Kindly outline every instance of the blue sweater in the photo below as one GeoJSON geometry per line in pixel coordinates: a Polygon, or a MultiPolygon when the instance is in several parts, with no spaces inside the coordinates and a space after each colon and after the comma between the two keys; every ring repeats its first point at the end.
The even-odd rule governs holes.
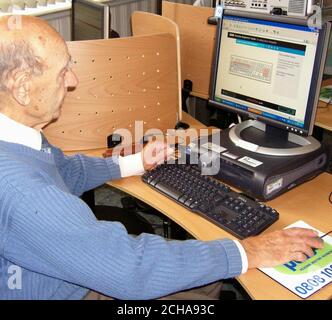
{"type": "Polygon", "coordinates": [[[0,142],[0,299],[82,299],[90,289],[120,299],[150,299],[209,283],[219,279],[233,277],[240,274],[242,268],[240,254],[233,241],[223,240],[204,242],[196,240],[180,241],[168,241],[156,235],[145,234],[135,237],[127,234],[126,230],[121,223],[98,221],[89,208],[79,197],[83,192],[94,188],[109,180],[121,178],[117,158],[94,158],[78,155],[69,157],[64,155],[62,151],[48,144],[50,153],[39,151],[17,144],[0,142]],[[13,276],[13,266],[20,266],[22,282],[12,286],[13,276]]]}

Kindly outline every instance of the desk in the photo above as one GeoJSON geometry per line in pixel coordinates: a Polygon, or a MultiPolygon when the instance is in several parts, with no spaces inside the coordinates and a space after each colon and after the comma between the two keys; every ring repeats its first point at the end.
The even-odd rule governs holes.
{"type": "MultiPolygon", "coordinates": [[[[280,219],[267,230],[270,231],[280,229],[300,219],[306,222],[324,232],[326,232],[332,229],[332,206],[328,201],[328,196],[332,189],[332,175],[324,173],[314,179],[267,203],[280,212],[280,219]]],[[[180,225],[196,238],[202,240],[211,240],[225,237],[234,239],[234,237],[203,218],[189,211],[151,188],[142,182],[140,177],[136,176],[110,182],[109,184],[133,196],[155,208],[180,225]]],[[[251,270],[237,278],[241,284],[253,299],[300,299],[295,295],[256,269],[251,270]]],[[[332,299],[332,283],[309,298],[310,299],[332,299]]],[[[191,125],[192,128],[205,128],[202,124],[184,113],[183,120],[191,125]]],[[[103,149],[86,152],[90,155],[102,155],[103,149]]]]}
{"type": "MultiPolygon", "coordinates": [[[[317,110],[315,125],[324,129],[328,130],[332,132],[332,108],[331,104],[326,107],[328,108],[321,108],[317,110]]],[[[319,104],[324,104],[323,102],[319,102],[319,104]]]]}

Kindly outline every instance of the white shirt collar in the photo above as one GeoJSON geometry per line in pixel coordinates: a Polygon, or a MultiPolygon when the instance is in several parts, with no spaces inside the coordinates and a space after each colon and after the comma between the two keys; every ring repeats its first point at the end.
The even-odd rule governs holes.
{"type": "Polygon", "coordinates": [[[41,132],[17,122],[6,116],[0,113],[0,140],[12,143],[20,144],[34,149],[40,151],[42,146],[42,139],[41,132]]]}

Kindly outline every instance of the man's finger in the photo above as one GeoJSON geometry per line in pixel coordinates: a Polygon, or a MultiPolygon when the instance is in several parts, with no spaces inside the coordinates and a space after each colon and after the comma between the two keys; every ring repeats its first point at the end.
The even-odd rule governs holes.
{"type": "Polygon", "coordinates": [[[292,242],[295,243],[301,244],[302,243],[312,248],[316,248],[320,249],[324,247],[324,242],[321,238],[317,237],[296,237],[298,238],[294,238],[292,242]]]}
{"type": "Polygon", "coordinates": [[[307,260],[307,258],[305,254],[300,252],[296,252],[291,255],[291,259],[292,261],[305,262],[303,261],[307,260]]]}
{"type": "Polygon", "coordinates": [[[155,149],[159,151],[160,150],[161,150],[165,149],[169,147],[168,143],[161,141],[155,141],[151,143],[151,146],[155,148],[155,149]]]}
{"type": "Polygon", "coordinates": [[[166,150],[162,150],[164,151],[158,153],[156,156],[155,161],[159,164],[163,162],[169,158],[174,152],[175,151],[171,148],[170,148],[166,150]]]}
{"type": "Polygon", "coordinates": [[[289,228],[284,230],[284,231],[288,236],[297,237],[316,237],[318,236],[318,232],[314,230],[305,228],[292,227],[294,228],[289,228]]]}
{"type": "Polygon", "coordinates": [[[291,252],[300,252],[305,254],[310,257],[314,254],[312,248],[304,243],[304,242],[300,243],[294,243],[291,247],[291,252]]]}

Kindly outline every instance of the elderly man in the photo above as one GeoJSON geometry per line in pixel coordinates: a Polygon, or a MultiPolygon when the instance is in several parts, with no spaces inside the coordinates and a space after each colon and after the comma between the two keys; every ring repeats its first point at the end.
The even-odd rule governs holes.
{"type": "Polygon", "coordinates": [[[240,242],[226,239],[204,242],[195,240],[179,241],[167,241],[161,237],[150,234],[142,234],[137,237],[130,236],[119,222],[98,221],[88,207],[79,197],[83,192],[112,179],[117,179],[126,174],[125,165],[149,168],[166,158],[172,150],[162,144],[151,144],[146,147],[158,155],[152,165],[146,155],[151,153],[144,149],[142,153],[123,158],[112,157],[107,159],[91,158],[80,155],[67,157],[57,148],[49,144],[39,130],[58,117],[67,89],[79,84],[70,66],[70,57],[65,43],[57,33],[45,22],[36,18],[21,17],[19,23],[12,25],[10,17],[0,18],[0,226],[0,262],[1,270],[0,299],[83,299],[90,291],[121,299],[148,299],[160,297],[179,291],[211,283],[220,279],[234,277],[251,268],[273,266],[295,259],[301,261],[313,255],[312,248],[322,248],[322,242],[314,231],[296,228],[272,233],[246,239],[240,242]],[[13,265],[21,268],[22,282],[19,288],[10,285],[11,269],[13,265]]]}

